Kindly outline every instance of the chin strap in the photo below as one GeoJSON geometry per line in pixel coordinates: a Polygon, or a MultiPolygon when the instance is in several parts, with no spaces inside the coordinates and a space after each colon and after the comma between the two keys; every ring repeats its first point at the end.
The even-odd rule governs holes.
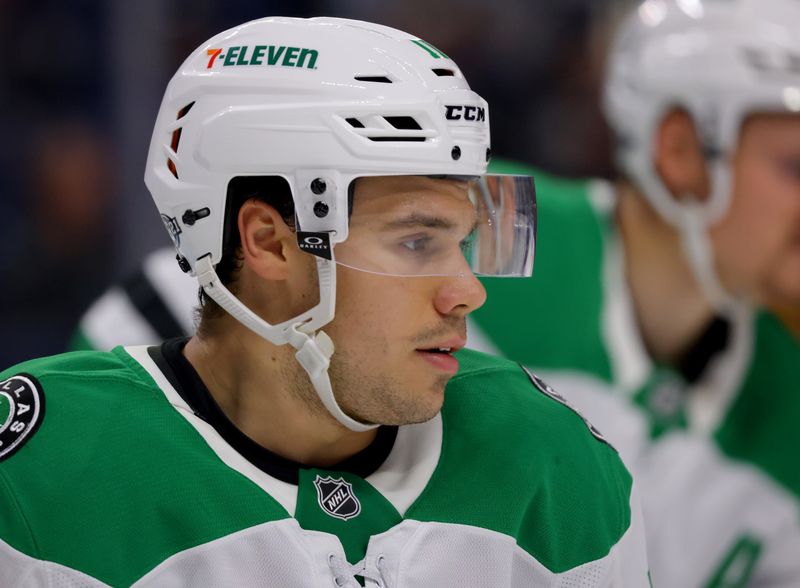
{"type": "Polygon", "coordinates": [[[704,295],[716,312],[728,317],[745,303],[722,286],[715,264],[714,252],[709,236],[709,228],[724,217],[730,207],[731,193],[730,163],[723,152],[707,160],[711,177],[711,194],[706,202],[699,201],[691,194],[685,194],[679,199],[675,199],[663,182],[654,166],[651,151],[636,150],[628,162],[631,168],[640,171],[635,174],[640,191],[660,216],[678,232],[685,257],[695,279],[704,295]]]}
{"type": "Polygon", "coordinates": [[[195,270],[198,281],[205,293],[237,320],[249,329],[266,340],[276,345],[291,344],[297,351],[295,357],[306,372],[323,405],[338,422],[351,431],[362,432],[375,428],[380,425],[361,423],[346,415],[339,406],[334,396],[328,372],[331,357],[334,351],[334,344],[328,335],[319,328],[332,321],[335,305],[335,265],[333,261],[317,258],[320,292],[320,303],[305,313],[277,325],[270,324],[250,310],[221,283],[211,263],[211,256],[207,255],[197,260],[195,270]]]}
{"type": "Polygon", "coordinates": [[[705,296],[717,312],[726,316],[730,315],[742,304],[739,300],[728,292],[721,284],[715,267],[713,250],[708,233],[708,225],[700,205],[688,200],[681,205],[681,220],[677,227],[679,232],[685,256],[691,268],[693,274],[705,296]]]}
{"type": "Polygon", "coordinates": [[[289,330],[289,343],[298,351],[295,355],[296,359],[307,373],[323,405],[336,420],[351,431],[362,432],[377,428],[378,424],[366,424],[355,420],[344,413],[338,404],[334,396],[328,371],[331,357],[334,351],[334,343],[325,332],[320,330],[313,336],[297,330],[300,324],[294,323],[289,330]]]}

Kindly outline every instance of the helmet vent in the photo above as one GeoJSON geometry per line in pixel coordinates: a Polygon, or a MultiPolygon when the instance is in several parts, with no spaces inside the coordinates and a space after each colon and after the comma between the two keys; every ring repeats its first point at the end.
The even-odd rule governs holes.
{"type": "Polygon", "coordinates": [[[385,116],[384,119],[385,120],[396,129],[403,130],[422,130],[422,128],[414,118],[409,116],[385,116]]]}
{"type": "Polygon", "coordinates": [[[412,116],[406,115],[385,115],[371,114],[358,117],[348,117],[343,120],[360,136],[374,142],[423,142],[436,133],[430,130],[425,130],[418,120],[412,116]]]}
{"type": "MultiPolygon", "coordinates": [[[[180,142],[182,127],[179,127],[174,130],[172,134],[170,148],[173,153],[177,154],[178,148],[180,142]]],[[[195,103],[194,101],[180,109],[175,120],[180,120],[188,113],[195,103]]],[[[174,161],[170,158],[167,158],[167,164],[168,168],[175,178],[178,179],[177,167],[174,161]]]]}
{"type": "Polygon", "coordinates": [[[370,140],[374,142],[423,142],[427,139],[425,137],[409,136],[404,136],[390,137],[383,136],[379,137],[369,137],[370,140]]]}
{"type": "MultiPolygon", "coordinates": [[[[180,141],[181,134],[182,128],[180,127],[175,129],[172,134],[171,145],[170,145],[172,152],[177,153],[177,148],[180,141]]],[[[169,170],[173,175],[177,179],[179,179],[176,166],[174,162],[171,158],[167,158],[167,165],[169,170]]]]}
{"type": "Polygon", "coordinates": [[[346,118],[346,121],[354,128],[365,128],[363,123],[359,120],[356,118],[351,118],[353,117],[349,118],[346,118]]]}
{"type": "Polygon", "coordinates": [[[180,119],[184,117],[191,109],[195,103],[194,101],[185,106],[180,110],[178,114],[177,119],[180,119]]]}
{"type": "Polygon", "coordinates": [[[393,83],[391,79],[385,76],[372,76],[362,75],[360,76],[355,76],[354,79],[358,81],[377,83],[393,83]]]}
{"type": "Polygon", "coordinates": [[[431,70],[438,76],[443,77],[451,77],[455,76],[455,72],[454,71],[450,69],[440,68],[435,68],[431,70]]]}

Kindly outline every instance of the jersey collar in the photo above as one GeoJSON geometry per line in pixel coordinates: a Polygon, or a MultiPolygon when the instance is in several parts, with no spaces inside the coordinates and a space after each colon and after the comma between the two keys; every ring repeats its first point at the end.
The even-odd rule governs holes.
{"type": "MultiPolygon", "coordinates": [[[[148,347],[148,354],[182,398],[197,416],[212,426],[227,443],[251,463],[267,474],[282,481],[296,485],[299,478],[299,470],[306,466],[285,458],[256,443],[233,424],[223,412],[194,368],[181,352],[187,342],[188,338],[176,338],[165,341],[161,346],[148,347]]],[[[365,478],[377,470],[390,454],[397,435],[397,426],[380,426],[375,439],[366,449],[329,468],[339,471],[349,472],[365,478]]]]}

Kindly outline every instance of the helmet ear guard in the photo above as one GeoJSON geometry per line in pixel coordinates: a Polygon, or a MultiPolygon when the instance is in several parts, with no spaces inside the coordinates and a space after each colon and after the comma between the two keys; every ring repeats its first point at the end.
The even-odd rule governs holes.
{"type": "Polygon", "coordinates": [[[298,229],[305,232],[323,232],[331,234],[331,239],[334,243],[344,241],[348,235],[348,225],[350,206],[350,186],[354,178],[344,176],[338,170],[324,169],[298,170],[294,178],[295,210],[298,229]]]}

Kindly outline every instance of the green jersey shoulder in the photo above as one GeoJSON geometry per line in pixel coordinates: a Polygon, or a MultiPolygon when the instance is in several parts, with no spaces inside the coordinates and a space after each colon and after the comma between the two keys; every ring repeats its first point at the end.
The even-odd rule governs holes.
{"type": "Polygon", "coordinates": [[[553,394],[546,384],[513,362],[466,350],[460,353],[461,369],[448,386],[442,415],[444,434],[439,469],[424,503],[431,513],[457,512],[460,519],[482,527],[491,527],[493,521],[504,521],[507,526],[496,529],[517,537],[518,541],[551,569],[564,570],[574,567],[587,556],[585,549],[592,549],[591,559],[600,559],[630,526],[631,478],[613,449],[593,432],[580,415],[553,394]],[[494,495],[498,488],[516,488],[499,503],[475,498],[494,495]],[[570,541],[577,536],[585,537],[582,542],[570,541]],[[549,530],[541,534],[542,524],[549,530]]]}
{"type": "Polygon", "coordinates": [[[196,442],[197,432],[177,413],[144,372],[120,347],[112,352],[76,352],[23,364],[0,377],[0,381],[13,382],[23,372],[35,381],[47,407],[37,430],[24,440],[24,446],[0,463],[0,491],[13,508],[0,519],[0,537],[15,549],[31,557],[85,572],[110,584],[128,584],[183,547],[212,540],[253,525],[290,516],[276,501],[245,479],[235,477],[211,450],[196,442]],[[224,495],[235,496],[236,500],[220,500],[224,495]]]}

